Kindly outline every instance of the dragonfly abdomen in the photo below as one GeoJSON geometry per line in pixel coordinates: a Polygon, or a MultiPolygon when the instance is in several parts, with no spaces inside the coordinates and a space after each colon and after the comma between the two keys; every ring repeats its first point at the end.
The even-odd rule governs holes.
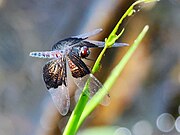
{"type": "Polygon", "coordinates": [[[54,58],[56,58],[54,59],[59,58],[63,57],[61,56],[64,55],[64,51],[59,50],[57,51],[52,51],[38,52],[31,52],[29,55],[32,57],[45,58],[51,58],[49,59],[54,58]]]}

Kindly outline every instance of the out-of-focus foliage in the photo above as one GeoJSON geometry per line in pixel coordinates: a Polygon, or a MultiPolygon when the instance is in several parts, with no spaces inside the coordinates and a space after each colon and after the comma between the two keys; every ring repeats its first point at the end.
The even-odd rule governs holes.
{"type": "MultiPolygon", "coordinates": [[[[78,34],[84,31],[91,30],[102,26],[104,33],[108,35],[122,14],[133,1],[114,0],[110,1],[106,0],[102,1],[74,0],[67,1],[63,0],[16,0],[12,1],[8,0],[0,0],[0,122],[0,134],[11,135],[25,135],[44,134],[48,131],[54,131],[54,134],[63,129],[68,117],[64,117],[59,121],[60,118],[54,107],[43,82],[42,77],[42,67],[47,60],[34,59],[28,56],[30,51],[41,50],[50,50],[53,44],[59,40],[69,36],[78,34]],[[108,16],[108,11],[112,13],[112,16],[108,16]],[[118,8],[118,3],[122,7],[118,8]],[[114,19],[114,23],[109,21],[114,19]]],[[[135,135],[140,135],[146,132],[146,135],[150,135],[154,134],[161,135],[160,130],[164,129],[163,125],[159,126],[155,125],[164,118],[170,122],[169,127],[165,127],[171,129],[165,134],[177,135],[179,134],[174,126],[175,121],[179,115],[178,108],[180,104],[180,49],[179,45],[180,41],[180,2],[177,0],[160,0],[151,10],[151,6],[144,7],[140,12],[131,19],[126,26],[126,30],[123,36],[122,40],[127,43],[131,44],[145,24],[150,25],[150,32],[143,44],[144,47],[138,49],[132,60],[123,75],[117,81],[110,93],[111,97],[111,105],[105,108],[99,107],[87,121],[87,126],[90,122],[91,125],[106,124],[117,125],[121,127],[127,127],[135,135]],[[158,117],[160,116],[168,116],[166,117],[158,117]],[[168,112],[168,115],[163,114],[168,112]]],[[[100,81],[104,81],[111,70],[119,60],[124,50],[117,50],[109,49],[106,54],[102,63],[102,69],[96,75],[100,81]]],[[[91,57],[95,55],[96,50],[93,50],[91,57]]],[[[103,40],[102,36],[99,40],[103,40]]]]}

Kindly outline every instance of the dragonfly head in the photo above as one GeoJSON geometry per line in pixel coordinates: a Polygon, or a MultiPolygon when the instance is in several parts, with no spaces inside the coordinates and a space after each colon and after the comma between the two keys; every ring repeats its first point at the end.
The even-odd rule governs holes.
{"type": "Polygon", "coordinates": [[[89,56],[90,52],[89,48],[86,46],[84,46],[80,48],[79,56],[82,58],[85,58],[89,56]]]}

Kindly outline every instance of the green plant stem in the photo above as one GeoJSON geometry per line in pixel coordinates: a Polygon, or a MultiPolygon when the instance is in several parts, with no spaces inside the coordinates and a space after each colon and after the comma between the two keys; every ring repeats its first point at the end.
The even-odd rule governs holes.
{"type": "Polygon", "coordinates": [[[79,99],[81,99],[81,102],[78,101],[77,105],[76,105],[74,110],[71,115],[67,124],[63,133],[63,135],[74,135],[77,128],[77,125],[83,111],[89,99],[89,98],[85,93],[85,91],[88,91],[88,85],[86,82],[86,84],[81,95],[80,95],[79,99]]]}
{"type": "Polygon", "coordinates": [[[124,30],[124,27],[118,35],[116,34],[118,30],[120,25],[124,19],[128,16],[132,16],[131,15],[136,12],[133,8],[137,5],[143,3],[148,3],[157,1],[159,0],[139,0],[135,2],[134,2],[123,15],[119,21],[116,25],[112,32],[110,34],[108,38],[106,39],[105,40],[105,46],[98,57],[94,65],[92,70],[92,74],[93,74],[98,71],[100,67],[100,63],[103,56],[107,48],[113,47],[112,46],[119,37],[123,34],[124,30]]]}
{"type": "Polygon", "coordinates": [[[76,131],[78,130],[82,123],[85,119],[94,109],[99,103],[108,92],[113,85],[114,83],[117,79],[119,75],[122,71],[136,49],[144,37],[147,32],[149,28],[149,27],[147,24],[142,31],[134,42],[133,44],[129,49],[125,55],[119,63],[113,70],[108,78],[104,84],[104,87],[98,91],[88,103],[88,104],[85,108],[82,114],[77,127],[76,131]]]}
{"type": "Polygon", "coordinates": [[[100,67],[100,63],[103,56],[104,55],[107,48],[107,46],[105,46],[99,55],[95,63],[91,72],[93,73],[91,74],[93,74],[98,71],[100,67]]]}
{"type": "MultiPolygon", "coordinates": [[[[81,94],[74,110],[71,115],[69,120],[65,128],[63,135],[74,135],[78,129],[82,122],[89,113],[87,110],[84,114],[83,111],[84,110],[87,103],[89,98],[88,97],[85,93],[89,90],[88,89],[87,85],[86,85],[81,94]],[[83,112],[83,117],[81,118],[81,115],[83,112]],[[78,121],[80,120],[80,122],[78,121]]],[[[94,73],[98,71],[99,69],[101,60],[107,48],[110,48],[121,35],[123,33],[124,29],[122,29],[121,33],[117,35],[116,36],[117,29],[118,31],[119,26],[122,22],[125,17],[130,16],[132,15],[134,11],[133,8],[135,5],[142,3],[146,3],[156,1],[158,0],[139,0],[132,4],[130,7],[122,17],[111,33],[107,39],[105,39],[105,46],[100,54],[97,59],[94,66],[93,65],[92,73],[94,73]]],[[[92,99],[94,99],[88,104],[88,108],[90,103],[91,107],[92,106],[91,108],[95,108],[95,104],[94,107],[92,105],[94,101],[98,101],[99,101],[98,96],[100,94],[96,94],[92,99]],[[96,99],[97,97],[97,100],[96,99]]],[[[109,85],[105,83],[106,90],[109,86],[109,85]]],[[[100,89],[99,93],[102,91],[100,89]]],[[[105,95],[107,94],[103,94],[101,95],[105,95]]],[[[105,90],[104,90],[105,92],[107,91],[105,90]]],[[[97,102],[96,105],[98,104],[97,102]]]]}

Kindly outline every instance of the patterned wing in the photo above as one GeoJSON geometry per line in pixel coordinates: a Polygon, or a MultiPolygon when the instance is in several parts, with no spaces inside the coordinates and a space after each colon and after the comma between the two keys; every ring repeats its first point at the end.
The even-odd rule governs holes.
{"type": "MultiPolygon", "coordinates": [[[[96,29],[90,32],[86,33],[76,36],[72,36],[69,38],[64,39],[59,41],[55,44],[53,45],[52,50],[61,50],[67,47],[79,47],[84,46],[82,42],[83,40],[87,39],[87,38],[95,35],[101,32],[103,30],[100,28],[98,29],[96,29]]],[[[93,44],[89,44],[88,48],[89,47],[97,47],[93,44]]]]}
{"type": "Polygon", "coordinates": [[[90,71],[86,65],[76,53],[72,52],[71,52],[67,55],[68,65],[69,65],[72,76],[76,78],[82,77],[88,74],[90,74],[90,71]]]}
{"type": "MultiPolygon", "coordinates": [[[[96,79],[92,74],[91,75],[89,70],[88,68],[85,64],[80,58],[79,56],[72,52],[70,52],[67,56],[67,58],[70,69],[71,72],[73,77],[74,77],[74,80],[77,86],[79,87],[80,91],[82,91],[88,79],[89,81],[89,92],[86,93],[90,98],[94,96],[99,89],[103,87],[101,83],[100,83],[98,79],[96,79]]],[[[108,93],[102,101],[101,104],[106,105],[108,105],[110,101],[110,99],[108,95],[108,93]]]]}
{"type": "Polygon", "coordinates": [[[47,88],[49,89],[52,88],[57,88],[57,87],[62,85],[63,83],[66,87],[67,85],[67,80],[66,65],[66,61],[64,57],[62,57],[58,59],[54,59],[46,63],[44,67],[43,68],[43,78],[47,88]]]}
{"type": "Polygon", "coordinates": [[[48,88],[49,93],[50,93],[54,103],[58,110],[62,115],[66,115],[68,111],[70,106],[70,102],[69,93],[67,86],[67,80],[66,65],[66,61],[64,57],[60,57],[62,58],[52,60],[45,64],[45,66],[43,68],[43,78],[47,88],[48,88]]]}
{"type": "Polygon", "coordinates": [[[71,48],[77,45],[83,40],[85,39],[79,38],[75,38],[69,37],[71,38],[67,38],[59,41],[55,44],[52,46],[52,50],[63,50],[67,48],[71,48]]]}

